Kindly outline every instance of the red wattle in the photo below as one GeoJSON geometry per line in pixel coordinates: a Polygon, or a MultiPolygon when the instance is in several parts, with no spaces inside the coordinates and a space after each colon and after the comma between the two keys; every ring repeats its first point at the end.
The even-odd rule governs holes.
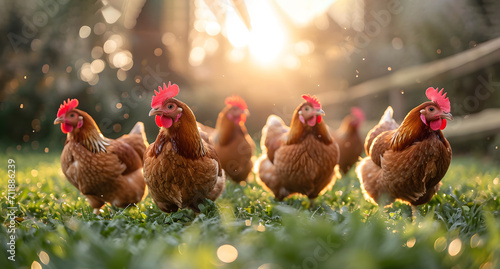
{"type": "Polygon", "coordinates": [[[61,122],[61,128],[62,132],[66,134],[67,133],[71,132],[73,130],[73,126],[69,124],[63,122],[62,124],[61,122]]]}
{"type": "Polygon", "coordinates": [[[165,116],[161,115],[163,116],[160,117],[161,125],[166,128],[170,128],[172,126],[173,122],[172,118],[165,116]]]}
{"type": "Polygon", "coordinates": [[[447,124],[447,120],[446,119],[442,119],[442,124],[440,128],[440,130],[446,129],[445,128],[447,124]]]}
{"type": "Polygon", "coordinates": [[[156,115],[155,118],[155,122],[158,127],[162,127],[161,121],[161,117],[160,115],[156,115]]]}
{"type": "Polygon", "coordinates": [[[430,126],[432,130],[436,130],[435,131],[440,129],[442,125],[443,124],[442,119],[437,119],[439,120],[431,121],[430,126]]]}
{"type": "Polygon", "coordinates": [[[313,126],[316,124],[317,120],[316,116],[312,117],[311,119],[307,120],[307,124],[312,127],[313,126]]]}
{"type": "Polygon", "coordinates": [[[246,114],[242,114],[241,113],[239,122],[245,123],[247,118],[246,114]]]}

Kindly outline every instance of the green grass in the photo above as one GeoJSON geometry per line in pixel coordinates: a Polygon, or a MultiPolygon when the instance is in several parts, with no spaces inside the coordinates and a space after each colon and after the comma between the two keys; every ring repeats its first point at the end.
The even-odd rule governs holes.
{"type": "MultiPolygon", "coordinates": [[[[491,163],[482,163],[476,159],[455,157],[438,193],[429,204],[420,207],[418,217],[412,221],[411,210],[407,205],[396,203],[390,208],[381,209],[364,200],[357,179],[352,171],[337,182],[333,189],[317,199],[317,208],[309,209],[306,197],[294,197],[278,202],[254,182],[243,187],[229,182],[222,196],[214,203],[206,201],[198,215],[189,210],[181,210],[172,214],[165,214],[158,209],[149,196],[141,203],[123,210],[106,206],[100,216],[93,215],[92,210],[84,198],[61,174],[58,155],[32,155],[25,156],[2,156],[1,175],[7,175],[7,159],[11,157],[16,160],[17,212],[15,262],[7,260],[8,226],[7,176],[2,176],[1,210],[0,247],[0,268],[58,268],[302,268],[500,268],[500,172],[499,167],[491,163]],[[237,259],[226,264],[217,255],[219,247],[226,244],[233,246],[237,249],[237,259]]],[[[234,256],[220,248],[229,258],[234,256]]]]}

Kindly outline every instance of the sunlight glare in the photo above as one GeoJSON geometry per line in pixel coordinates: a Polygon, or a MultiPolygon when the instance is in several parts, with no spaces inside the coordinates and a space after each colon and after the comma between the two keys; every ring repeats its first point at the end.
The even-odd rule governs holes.
{"type": "Polygon", "coordinates": [[[251,16],[256,15],[252,17],[252,31],[249,46],[250,52],[257,62],[263,64],[268,64],[273,63],[284,49],[286,39],[283,27],[277,19],[275,12],[270,7],[268,2],[260,1],[255,1],[256,5],[250,11],[251,16]]]}
{"type": "Polygon", "coordinates": [[[227,37],[232,46],[236,48],[242,48],[248,46],[250,54],[257,63],[265,65],[275,63],[278,58],[283,51],[287,39],[283,25],[278,21],[278,17],[268,2],[260,0],[250,2],[248,7],[251,19],[252,29],[250,33],[243,22],[233,10],[229,11],[226,18],[226,31],[227,37]]]}
{"type": "Polygon", "coordinates": [[[247,46],[250,38],[250,34],[248,30],[241,19],[240,19],[233,9],[232,11],[228,11],[226,18],[226,27],[227,37],[232,46],[236,48],[241,48],[247,46]]]}

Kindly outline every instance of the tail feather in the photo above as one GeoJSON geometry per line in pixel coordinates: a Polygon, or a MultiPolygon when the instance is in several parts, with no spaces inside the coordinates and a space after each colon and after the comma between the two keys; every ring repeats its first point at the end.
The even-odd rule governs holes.
{"type": "Polygon", "coordinates": [[[217,180],[215,185],[214,186],[214,187],[207,196],[207,198],[213,201],[215,201],[221,194],[225,188],[226,182],[225,178],[226,178],[224,170],[222,170],[222,176],[217,177],[217,180]]]}
{"type": "Polygon", "coordinates": [[[209,136],[212,136],[214,134],[215,130],[214,128],[207,126],[198,122],[196,122],[197,124],[198,129],[204,132],[209,136]]]}
{"type": "Polygon", "coordinates": [[[378,181],[381,179],[383,171],[381,167],[377,166],[371,159],[370,157],[365,157],[360,161],[355,170],[356,174],[359,179],[361,188],[365,199],[375,204],[377,204],[380,194],[380,186],[378,186],[378,181]]]}
{"type": "Polygon", "coordinates": [[[374,141],[377,136],[386,131],[392,130],[398,128],[398,124],[396,122],[393,118],[393,110],[391,106],[388,106],[381,118],[378,124],[369,131],[366,137],[364,146],[365,148],[365,153],[370,156],[370,150],[372,142],[374,141]]]}
{"type": "Polygon", "coordinates": [[[384,124],[382,123],[387,122],[392,123],[393,119],[393,110],[391,106],[388,106],[384,113],[379,122],[379,124],[384,124]]]}
{"type": "Polygon", "coordinates": [[[130,134],[140,134],[145,136],[144,125],[141,121],[137,122],[129,133],[130,134]]]}
{"type": "Polygon", "coordinates": [[[265,125],[262,130],[262,136],[260,144],[261,144],[261,148],[264,153],[264,150],[272,155],[277,148],[277,140],[281,139],[282,135],[289,131],[290,128],[287,126],[281,118],[275,115],[270,115],[267,120],[265,125]]]}
{"type": "Polygon", "coordinates": [[[117,139],[122,141],[128,144],[138,153],[142,160],[144,152],[149,145],[144,128],[144,124],[141,122],[137,122],[129,133],[124,135],[117,139]]]}

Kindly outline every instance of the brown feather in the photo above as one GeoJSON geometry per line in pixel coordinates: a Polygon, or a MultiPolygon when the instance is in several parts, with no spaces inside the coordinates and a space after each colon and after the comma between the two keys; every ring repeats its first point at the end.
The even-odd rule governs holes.
{"type": "Polygon", "coordinates": [[[376,203],[389,204],[396,200],[401,200],[414,205],[420,205],[428,202],[438,189],[451,161],[452,151],[450,145],[440,130],[434,131],[424,124],[420,118],[420,110],[434,103],[426,102],[411,110],[397,129],[381,132],[373,141],[369,150],[369,156],[363,159],[356,169],[365,198],[376,203]]]}
{"type": "Polygon", "coordinates": [[[131,142],[138,147],[140,143],[144,143],[145,137],[130,137],[125,140],[116,140],[105,138],[101,133],[97,125],[90,115],[81,110],[73,109],[77,113],[83,117],[83,125],[79,128],[75,128],[67,134],[67,139],[61,157],[61,164],[62,170],[69,182],[79,189],[88,199],[95,212],[107,202],[119,207],[125,207],[130,204],[140,202],[146,194],[144,178],[142,172],[142,157],[127,141],[131,142]]]}
{"type": "Polygon", "coordinates": [[[328,186],[332,186],[336,178],[335,168],[339,159],[339,149],[337,144],[333,139],[329,132],[328,126],[322,121],[314,126],[307,126],[300,122],[298,112],[305,103],[301,103],[294,112],[290,129],[287,127],[279,117],[272,115],[268,118],[266,125],[263,130],[263,136],[261,142],[265,147],[264,153],[259,159],[258,164],[259,170],[258,174],[260,183],[273,192],[277,200],[281,200],[291,194],[298,193],[306,195],[311,199],[315,198],[328,186]]]}
{"type": "MultiPolygon", "coordinates": [[[[232,106],[227,106],[219,113],[218,117],[216,127],[210,134],[210,141],[214,146],[223,168],[227,174],[233,181],[238,182],[246,180],[253,167],[252,157],[255,150],[255,144],[249,135],[243,122],[237,124],[228,118],[228,113],[232,106]]],[[[198,124],[201,130],[207,130],[207,128],[200,124],[198,124]]]]}
{"type": "Polygon", "coordinates": [[[340,152],[339,167],[342,173],[346,174],[357,161],[358,161],[362,151],[363,151],[363,141],[359,133],[358,127],[352,124],[353,118],[350,114],[344,118],[339,129],[332,134],[336,142],[338,143],[340,152]]]}
{"type": "Polygon", "coordinates": [[[144,155],[144,171],[145,179],[153,199],[160,209],[166,212],[172,212],[182,208],[190,208],[199,212],[198,205],[207,198],[214,200],[221,194],[225,185],[224,175],[216,153],[214,147],[207,142],[208,135],[199,132],[194,115],[188,106],[181,101],[171,98],[182,110],[182,116],[169,129],[161,127],[155,142],[150,145],[144,155]]]}

